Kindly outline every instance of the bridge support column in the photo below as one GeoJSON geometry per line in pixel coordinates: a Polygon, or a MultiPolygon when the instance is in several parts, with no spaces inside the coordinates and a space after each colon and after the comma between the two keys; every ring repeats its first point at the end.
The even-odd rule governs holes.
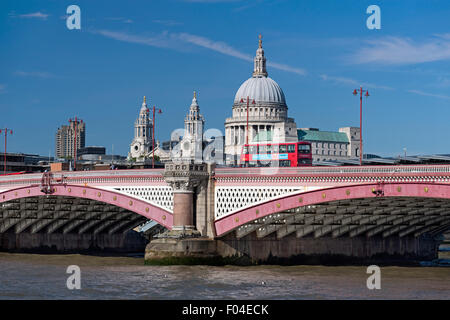
{"type": "Polygon", "coordinates": [[[214,172],[214,165],[200,164],[189,162],[185,163],[166,163],[164,177],[166,181],[173,189],[173,200],[174,204],[173,211],[173,229],[156,237],[147,245],[145,253],[145,260],[147,264],[178,264],[201,263],[202,260],[211,262],[221,258],[217,253],[214,237],[213,213],[213,198],[210,193],[214,191],[212,179],[214,172]]]}
{"type": "Polygon", "coordinates": [[[174,204],[173,211],[173,226],[172,230],[177,231],[194,230],[195,228],[193,220],[193,201],[194,195],[193,191],[174,191],[173,200],[174,204]]]}
{"type": "Polygon", "coordinates": [[[196,210],[197,187],[203,184],[207,181],[209,176],[206,164],[198,164],[190,162],[185,162],[183,163],[167,163],[165,167],[164,177],[166,181],[173,189],[173,201],[174,205],[173,210],[173,225],[172,232],[169,233],[170,236],[182,237],[191,236],[199,236],[200,232],[195,228],[196,220],[196,210]]]}

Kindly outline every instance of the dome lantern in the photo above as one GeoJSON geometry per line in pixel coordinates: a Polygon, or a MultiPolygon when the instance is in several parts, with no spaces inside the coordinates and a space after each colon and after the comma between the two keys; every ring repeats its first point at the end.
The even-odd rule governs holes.
{"type": "Polygon", "coordinates": [[[267,71],[266,70],[266,59],[264,55],[264,51],[262,47],[262,36],[260,33],[259,38],[259,46],[256,52],[256,55],[254,59],[254,68],[253,77],[267,77],[268,75],[267,71]]]}

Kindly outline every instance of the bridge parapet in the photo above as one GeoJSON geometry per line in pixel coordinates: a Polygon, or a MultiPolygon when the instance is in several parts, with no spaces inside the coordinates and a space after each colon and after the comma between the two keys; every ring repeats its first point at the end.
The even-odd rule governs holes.
{"type": "MultiPolygon", "coordinates": [[[[61,183],[78,184],[82,185],[86,184],[95,185],[106,185],[129,184],[137,184],[160,183],[164,184],[163,169],[145,169],[143,170],[119,170],[85,171],[69,171],[53,172],[55,182],[61,183]]],[[[12,175],[0,176],[0,189],[7,189],[23,185],[39,184],[41,181],[42,173],[29,173],[31,174],[12,175]]]]}
{"type": "Polygon", "coordinates": [[[311,181],[319,181],[325,179],[338,179],[345,182],[350,179],[393,180],[403,178],[423,179],[428,178],[432,179],[437,178],[450,178],[450,165],[400,165],[396,166],[350,166],[328,167],[303,167],[281,168],[272,167],[252,168],[216,168],[215,179],[220,183],[225,183],[229,181],[236,181],[250,179],[255,182],[255,178],[264,181],[271,180],[275,182],[283,178],[288,181],[295,181],[294,177],[301,180],[308,179],[311,181]]]}

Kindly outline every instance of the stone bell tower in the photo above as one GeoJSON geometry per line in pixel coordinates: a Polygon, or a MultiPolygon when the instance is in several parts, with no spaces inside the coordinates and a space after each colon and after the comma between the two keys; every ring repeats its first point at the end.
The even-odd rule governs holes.
{"type": "Polygon", "coordinates": [[[152,134],[153,124],[150,118],[145,96],[144,96],[142,105],[137,119],[134,126],[134,138],[130,146],[130,151],[127,158],[133,158],[137,160],[142,160],[151,152],[152,146],[152,134]]]}

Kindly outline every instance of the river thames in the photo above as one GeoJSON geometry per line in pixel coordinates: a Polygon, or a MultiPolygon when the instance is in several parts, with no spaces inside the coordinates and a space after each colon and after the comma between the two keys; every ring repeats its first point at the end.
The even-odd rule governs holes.
{"type": "Polygon", "coordinates": [[[365,284],[369,275],[365,266],[244,266],[145,266],[143,257],[105,257],[81,255],[52,255],[0,253],[0,299],[214,299],[387,299],[450,299],[450,267],[397,267],[393,266],[381,267],[381,289],[369,290],[365,284]],[[66,273],[68,265],[78,265],[81,271],[81,289],[69,290],[65,284],[70,274],[66,273]]]}

